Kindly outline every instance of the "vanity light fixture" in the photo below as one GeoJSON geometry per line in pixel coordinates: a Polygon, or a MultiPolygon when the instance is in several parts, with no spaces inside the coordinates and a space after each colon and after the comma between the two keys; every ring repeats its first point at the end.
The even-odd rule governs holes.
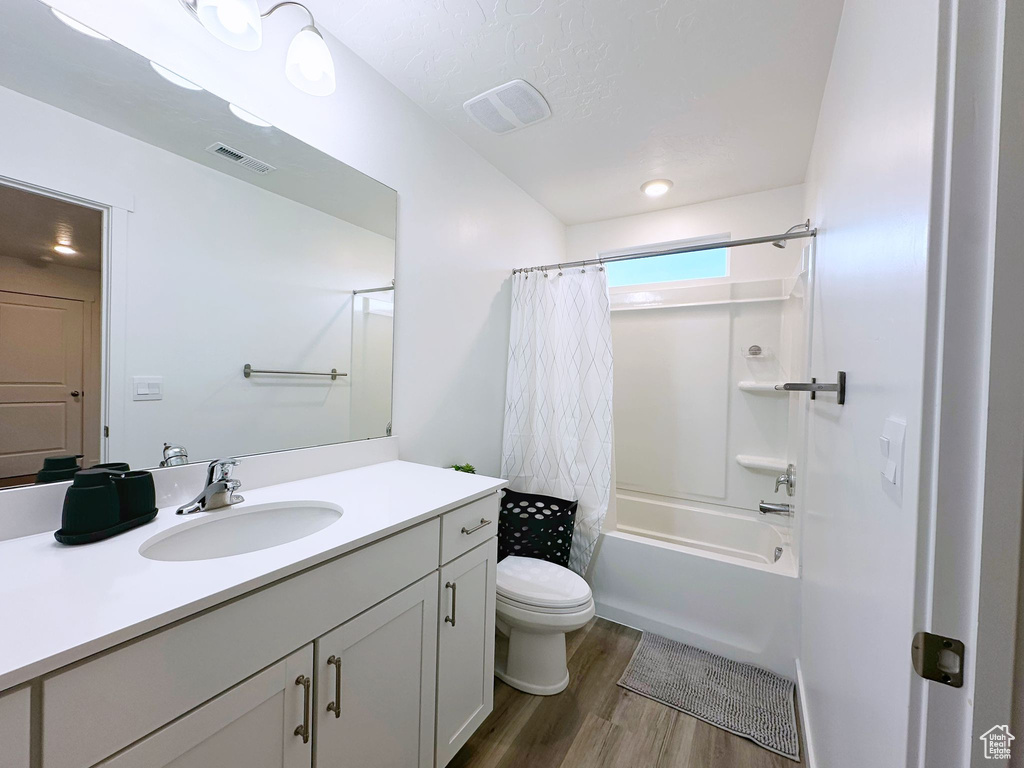
{"type": "Polygon", "coordinates": [[[662,196],[668,192],[673,186],[673,181],[666,179],[656,179],[645,182],[641,187],[642,192],[649,197],[653,198],[662,196]]]}
{"type": "Polygon", "coordinates": [[[58,253],[62,255],[76,255],[77,251],[69,245],[63,244],[59,244],[54,246],[53,250],[58,253]]]}
{"type": "Polygon", "coordinates": [[[256,0],[180,0],[183,6],[192,13],[209,32],[222,42],[239,50],[252,51],[259,49],[262,43],[262,17],[256,0]]]}
{"type": "Polygon", "coordinates": [[[55,17],[67,26],[76,31],[98,40],[107,41],[111,39],[63,13],[55,8],[50,9],[55,17]]]}
{"type": "Polygon", "coordinates": [[[204,90],[202,87],[164,67],[154,61],[150,61],[150,65],[155,72],[166,80],[175,85],[189,90],[198,91],[204,90]]]}
{"type": "Polygon", "coordinates": [[[283,7],[294,6],[303,10],[309,17],[309,23],[301,28],[291,41],[286,55],[285,72],[287,78],[294,86],[311,95],[326,96],[334,92],[336,87],[335,67],[329,50],[310,10],[304,4],[290,0],[277,3],[264,13],[260,13],[257,0],[179,0],[182,6],[192,14],[209,32],[223,42],[237,49],[249,51],[257,50],[262,45],[262,21],[283,7]]]}
{"type": "Polygon", "coordinates": [[[258,127],[265,128],[273,127],[271,123],[267,122],[235,105],[234,103],[229,103],[229,110],[237,117],[243,121],[258,127]]]}

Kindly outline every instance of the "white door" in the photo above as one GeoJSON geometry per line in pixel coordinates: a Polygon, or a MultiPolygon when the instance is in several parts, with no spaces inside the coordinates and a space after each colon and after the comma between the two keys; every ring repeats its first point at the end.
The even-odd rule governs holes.
{"type": "Polygon", "coordinates": [[[433,743],[437,626],[437,576],[435,572],[317,640],[317,682],[316,711],[317,766],[323,768],[433,768],[433,743]]]}
{"type": "Polygon", "coordinates": [[[466,742],[493,709],[494,646],[497,539],[493,538],[443,567],[441,571],[438,647],[437,716],[437,768],[443,768],[466,742]]]}
{"type": "Polygon", "coordinates": [[[118,755],[100,764],[102,768],[264,768],[308,768],[312,765],[311,710],[312,702],[313,648],[310,644],[137,743],[118,755]]]}
{"type": "MultiPolygon", "coordinates": [[[[0,291],[0,437],[0,478],[36,474],[46,456],[83,453],[82,431],[83,423],[83,303],[79,301],[0,291]]],[[[94,398],[99,393],[87,393],[94,398]]]]}

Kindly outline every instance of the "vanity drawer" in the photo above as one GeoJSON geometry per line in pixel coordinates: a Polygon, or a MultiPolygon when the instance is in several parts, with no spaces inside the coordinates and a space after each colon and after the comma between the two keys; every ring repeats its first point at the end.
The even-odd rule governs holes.
{"type": "Polygon", "coordinates": [[[498,519],[500,493],[496,492],[478,500],[444,514],[441,519],[441,563],[445,564],[496,535],[498,519]]]}
{"type": "Polygon", "coordinates": [[[439,535],[438,520],[432,520],[301,573],[50,676],[43,681],[42,733],[42,768],[87,768],[212,698],[435,570],[439,535]]]}

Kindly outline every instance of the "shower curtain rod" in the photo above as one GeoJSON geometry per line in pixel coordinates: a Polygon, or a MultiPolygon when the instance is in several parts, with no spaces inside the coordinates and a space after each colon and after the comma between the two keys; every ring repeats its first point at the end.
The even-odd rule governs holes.
{"type": "Polygon", "coordinates": [[[393,286],[387,286],[374,288],[362,289],[357,289],[352,291],[352,295],[357,295],[367,293],[381,292],[394,290],[396,288],[392,285],[393,286]]]}
{"type": "Polygon", "coordinates": [[[573,267],[581,267],[630,260],[685,253],[691,253],[730,247],[735,247],[766,243],[784,242],[788,240],[815,237],[818,229],[811,229],[809,221],[796,226],[802,227],[804,231],[790,231],[781,234],[700,244],[641,253],[618,255],[554,264],[524,268],[513,269],[512,274],[537,271],[545,271],[573,267]]]}

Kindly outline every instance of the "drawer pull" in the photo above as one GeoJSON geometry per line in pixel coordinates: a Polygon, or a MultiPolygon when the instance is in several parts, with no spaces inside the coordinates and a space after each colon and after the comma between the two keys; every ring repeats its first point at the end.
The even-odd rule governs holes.
{"type": "Polygon", "coordinates": [[[456,626],[456,591],[457,585],[453,582],[448,582],[445,585],[446,589],[451,589],[452,596],[451,605],[451,616],[445,616],[445,622],[451,624],[453,628],[456,626]]]}
{"type": "Polygon", "coordinates": [[[336,667],[335,686],[335,701],[329,703],[326,708],[328,712],[333,712],[336,718],[341,718],[341,695],[342,673],[341,658],[332,654],[327,661],[327,665],[333,665],[336,667]]]}
{"type": "Polygon", "coordinates": [[[295,728],[294,735],[302,737],[303,744],[308,744],[310,736],[310,709],[311,679],[307,676],[301,675],[296,678],[295,684],[303,687],[303,723],[295,728]]]}
{"type": "Polygon", "coordinates": [[[473,533],[480,529],[485,527],[491,523],[492,521],[481,518],[480,523],[472,528],[463,527],[460,533],[468,535],[473,533]]]}

